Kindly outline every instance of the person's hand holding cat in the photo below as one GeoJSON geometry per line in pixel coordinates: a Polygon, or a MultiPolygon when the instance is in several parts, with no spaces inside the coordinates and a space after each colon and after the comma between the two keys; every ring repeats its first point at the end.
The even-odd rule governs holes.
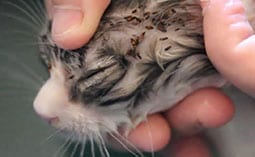
{"type": "Polygon", "coordinates": [[[73,49],[81,47],[85,43],[90,39],[96,30],[100,19],[104,11],[110,2],[110,0],[45,0],[49,16],[53,19],[53,23],[52,36],[57,44],[61,47],[67,49],[73,49]]]}
{"type": "MultiPolygon", "coordinates": [[[[207,51],[209,56],[212,61],[223,74],[236,85],[251,94],[255,91],[254,80],[255,75],[253,75],[255,68],[254,62],[251,62],[255,56],[252,52],[254,39],[251,28],[244,19],[242,8],[238,1],[224,0],[211,0],[209,4],[202,3],[205,8],[204,13],[205,38],[207,51]]],[[[129,139],[138,147],[146,151],[151,150],[151,138],[148,137],[148,128],[146,125],[150,124],[154,148],[156,150],[163,148],[169,141],[171,134],[171,129],[174,129],[184,134],[193,134],[204,128],[211,128],[218,127],[226,123],[232,118],[234,111],[231,101],[223,93],[216,89],[212,88],[207,88],[195,92],[186,98],[164,115],[159,114],[148,117],[148,122],[142,124],[135,130],[131,133],[129,139]]],[[[59,46],[68,49],[74,49],[79,47],[87,42],[96,30],[99,20],[110,1],[108,0],[78,0],[74,1],[68,0],[47,0],[49,13],[53,20],[53,38],[59,46]]],[[[197,157],[201,156],[205,157],[210,156],[209,152],[204,143],[200,138],[194,137],[182,139],[177,142],[174,148],[175,156],[192,156],[193,154],[197,157]]]]}
{"type": "MultiPolygon", "coordinates": [[[[247,18],[245,14],[245,9],[241,0],[211,0],[210,2],[206,2],[203,4],[204,8],[204,26],[205,40],[207,52],[210,59],[217,68],[228,80],[241,89],[251,95],[255,96],[255,61],[254,63],[255,55],[255,37],[253,29],[249,23],[247,18]]],[[[248,5],[252,5],[251,10],[255,4],[255,0],[250,0],[246,2],[253,3],[248,5]]],[[[253,10],[250,16],[254,17],[254,12],[253,10]]],[[[255,22],[251,19],[253,24],[255,22]]]]}

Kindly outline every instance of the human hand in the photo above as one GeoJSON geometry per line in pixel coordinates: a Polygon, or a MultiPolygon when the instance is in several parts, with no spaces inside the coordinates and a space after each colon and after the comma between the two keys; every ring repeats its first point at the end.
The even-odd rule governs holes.
{"type": "Polygon", "coordinates": [[[53,20],[52,29],[52,36],[57,45],[63,48],[68,49],[75,49],[80,47],[86,43],[93,35],[96,30],[99,23],[101,17],[103,13],[109,4],[111,0],[45,0],[49,16],[53,20]]]}
{"type": "MultiPolygon", "coordinates": [[[[193,134],[204,128],[210,128],[217,127],[224,124],[231,119],[234,110],[231,101],[226,96],[216,89],[209,88],[207,89],[202,89],[193,93],[169,111],[167,111],[164,115],[160,114],[156,114],[149,117],[147,122],[141,124],[130,134],[129,139],[133,143],[139,148],[146,151],[152,151],[152,144],[155,151],[156,151],[166,146],[171,137],[171,129],[174,129],[184,134],[193,134]],[[150,130],[148,133],[148,124],[150,130]]],[[[61,47],[68,49],[73,49],[78,48],[89,40],[95,31],[99,22],[100,18],[110,1],[108,0],[78,0],[74,1],[68,0],[46,0],[49,15],[53,20],[53,33],[52,35],[55,42],[61,47]],[[62,10],[67,11],[67,14],[63,14],[62,10]],[[73,7],[74,11],[71,10],[73,7]]],[[[192,154],[189,150],[199,152],[201,156],[205,157],[209,156],[209,152],[206,147],[203,141],[196,137],[185,139],[178,141],[174,150],[176,155],[175,156],[189,154],[190,157],[192,154]]]]}
{"type": "MultiPolygon", "coordinates": [[[[206,47],[208,55],[210,59],[216,67],[228,80],[241,89],[251,95],[255,96],[255,52],[255,36],[252,28],[247,19],[242,1],[240,0],[212,0],[203,2],[204,14],[204,30],[206,47]]],[[[242,0],[248,3],[248,1],[254,3],[250,7],[254,6],[255,2],[254,0],[242,0]]],[[[255,11],[252,11],[253,16],[255,15],[255,11]]]]}
{"type": "MultiPolygon", "coordinates": [[[[228,80],[241,89],[251,95],[255,96],[255,61],[254,63],[255,55],[255,38],[252,26],[250,25],[246,16],[244,6],[241,0],[201,0],[203,9],[204,19],[204,30],[206,49],[210,59],[216,67],[228,80]]],[[[214,97],[212,93],[203,91],[203,93],[196,94],[196,92],[189,96],[173,109],[169,111],[170,115],[168,118],[172,127],[182,132],[182,131],[186,132],[188,130],[183,122],[187,120],[192,122],[192,112],[199,113],[208,113],[208,115],[205,114],[192,123],[194,127],[196,123],[203,119],[203,126],[216,127],[218,126],[209,124],[219,124],[218,127],[228,121],[232,116],[234,111],[231,102],[227,100],[228,98],[215,91],[218,96],[214,97]],[[214,109],[213,113],[207,108],[203,108],[208,105],[199,105],[203,99],[203,94],[207,95],[207,104],[211,104],[214,109]],[[186,101],[191,101],[191,102],[186,109],[181,109],[181,106],[184,106],[186,101]],[[196,103],[198,107],[193,110],[187,109],[196,103]],[[178,111],[186,113],[187,115],[191,115],[191,118],[185,117],[183,113],[178,113],[178,111]],[[175,122],[175,116],[181,119],[175,122]],[[195,94],[198,98],[197,102],[195,102],[195,94]],[[219,103],[223,103],[222,106],[217,104],[219,103]],[[193,101],[188,99],[193,99],[193,101]]],[[[179,144],[179,150],[176,150],[176,156],[192,156],[191,153],[204,152],[202,153],[209,152],[201,140],[198,145],[204,145],[199,149],[194,145],[185,145],[182,140],[183,144],[179,144]],[[188,148],[189,152],[185,152],[188,148]],[[182,154],[182,152],[186,153],[188,154],[182,154]]],[[[254,4],[253,0],[248,1],[254,4]]],[[[254,26],[254,21],[252,21],[252,22],[254,26]]]]}
{"type": "Polygon", "coordinates": [[[176,140],[174,137],[173,145],[169,152],[171,154],[175,157],[187,157],[185,156],[194,157],[211,157],[210,151],[208,148],[206,143],[203,138],[196,134],[205,129],[212,128],[216,128],[221,126],[225,124],[232,119],[234,112],[234,108],[231,100],[220,91],[214,88],[205,88],[194,92],[174,107],[168,111],[164,114],[156,114],[149,117],[147,122],[142,123],[130,134],[129,139],[133,143],[139,148],[146,151],[151,151],[152,148],[156,151],[161,149],[165,147],[169,142],[171,138],[171,129],[173,130],[183,137],[176,140]]]}

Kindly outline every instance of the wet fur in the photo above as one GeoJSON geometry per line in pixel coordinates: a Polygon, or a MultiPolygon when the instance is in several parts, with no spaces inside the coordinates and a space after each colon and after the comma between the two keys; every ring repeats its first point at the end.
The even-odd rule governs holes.
{"type": "Polygon", "coordinates": [[[81,141],[93,139],[99,144],[103,144],[107,135],[118,135],[117,139],[121,137],[119,130],[124,130],[124,135],[146,118],[147,115],[167,109],[182,99],[196,89],[209,86],[222,86],[225,82],[219,75],[206,56],[203,40],[201,9],[197,0],[171,0],[162,2],[146,0],[114,0],[109,7],[101,21],[99,28],[91,41],[83,47],[79,49],[70,51],[61,49],[55,45],[50,36],[50,27],[45,27],[40,36],[40,42],[47,44],[40,46],[42,58],[48,66],[51,75],[49,79],[41,89],[35,101],[35,107],[38,112],[44,112],[56,115],[60,120],[52,125],[68,134],[74,134],[77,140],[81,141]]]}
{"type": "MultiPolygon", "coordinates": [[[[209,86],[221,86],[226,82],[218,74],[206,56],[203,42],[201,9],[197,0],[150,0],[113,0],[102,19],[97,32],[89,43],[78,49],[73,51],[64,50],[56,46],[50,35],[51,25],[50,19],[46,19],[44,28],[39,36],[40,54],[43,60],[49,69],[50,77],[38,94],[34,102],[37,112],[52,116],[57,116],[58,120],[51,123],[57,130],[56,134],[64,133],[68,141],[62,145],[69,145],[70,141],[77,141],[82,143],[81,157],[84,152],[86,141],[90,141],[93,147],[95,142],[99,145],[102,155],[109,156],[105,145],[109,136],[117,141],[133,154],[134,146],[127,141],[125,135],[142,121],[146,120],[146,116],[153,113],[162,111],[171,107],[177,102],[196,89],[209,86]]],[[[33,19],[32,21],[40,24],[42,19],[33,19]]],[[[252,9],[249,9],[249,17],[253,18],[252,9]]],[[[13,3],[8,4],[21,9],[13,3]]],[[[248,7],[252,0],[247,0],[248,7]]]]}

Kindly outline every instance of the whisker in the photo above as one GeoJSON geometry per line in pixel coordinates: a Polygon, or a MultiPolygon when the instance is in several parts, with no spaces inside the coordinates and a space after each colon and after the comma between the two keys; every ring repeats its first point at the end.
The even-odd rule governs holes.
{"type": "Polygon", "coordinates": [[[14,14],[0,13],[1,16],[15,20],[15,22],[21,22],[19,23],[24,24],[29,27],[35,32],[38,32],[39,29],[29,21],[25,19],[23,19],[14,14]]]}
{"type": "Polygon", "coordinates": [[[110,157],[109,151],[107,149],[106,145],[102,136],[99,132],[97,135],[99,138],[99,140],[102,146],[104,152],[106,156],[106,157],[110,157]]]}
{"type": "Polygon", "coordinates": [[[98,144],[98,145],[100,153],[102,157],[106,157],[103,150],[102,145],[99,141],[98,144]]]}
{"type": "Polygon", "coordinates": [[[30,105],[31,105],[31,102],[33,102],[33,98],[29,98],[28,96],[30,95],[21,95],[10,93],[7,95],[0,94],[0,98],[2,98],[0,100],[8,100],[10,102],[14,99],[12,98],[17,98],[24,103],[24,101],[30,105]]]}
{"type": "MultiPolygon", "coordinates": [[[[17,91],[22,90],[24,92],[31,92],[31,90],[35,92],[38,90],[34,88],[31,88],[31,86],[24,86],[24,84],[20,83],[19,84],[15,84],[15,86],[12,82],[11,84],[5,83],[5,84],[0,86],[2,91],[8,91],[9,89],[13,90],[11,91],[12,93],[14,89],[15,90],[19,90],[17,91]]],[[[0,92],[1,94],[1,90],[0,92]]]]}
{"type": "Polygon", "coordinates": [[[65,146],[63,151],[60,156],[63,156],[67,153],[69,148],[70,148],[73,143],[73,142],[74,141],[70,140],[68,145],[65,146]]]}
{"type": "Polygon", "coordinates": [[[145,121],[147,124],[146,125],[148,132],[148,133],[150,140],[151,152],[151,156],[154,157],[155,157],[154,147],[153,143],[153,139],[151,130],[151,126],[149,124],[147,119],[145,119],[145,121]]]}
{"type": "Polygon", "coordinates": [[[22,62],[19,60],[14,56],[10,56],[10,54],[7,55],[7,54],[0,53],[0,56],[6,57],[9,60],[7,61],[11,61],[16,64],[20,66],[19,67],[23,68],[22,70],[24,69],[27,73],[28,74],[33,78],[36,79],[34,80],[39,82],[35,82],[36,85],[40,84],[39,85],[43,83],[45,81],[40,77],[39,77],[40,75],[38,74],[30,67],[23,62],[22,62]]]}
{"type": "Polygon", "coordinates": [[[23,31],[13,30],[11,30],[9,31],[0,33],[3,35],[7,34],[5,35],[10,35],[10,33],[14,34],[17,35],[15,34],[25,36],[29,37],[38,38],[38,35],[36,34],[30,33],[23,31]]]}
{"type": "Polygon", "coordinates": [[[61,132],[62,132],[62,129],[57,129],[57,130],[45,139],[41,142],[41,145],[43,145],[50,140],[55,137],[61,132]]]}
{"type": "Polygon", "coordinates": [[[65,141],[57,150],[54,154],[54,157],[58,157],[59,153],[61,157],[61,153],[63,157],[64,153],[65,154],[68,148],[68,146],[69,148],[72,143],[71,139],[72,140],[74,136],[74,134],[71,134],[65,141]]]}
{"type": "Polygon", "coordinates": [[[81,142],[82,146],[80,153],[80,157],[84,157],[84,155],[86,147],[86,138],[84,136],[82,139],[82,144],[81,142]]]}
{"type": "MultiPolygon", "coordinates": [[[[9,80],[10,82],[10,80],[15,81],[27,86],[34,87],[30,89],[27,90],[31,90],[31,89],[35,91],[37,91],[43,83],[39,82],[39,83],[35,80],[32,78],[31,78],[23,73],[20,73],[22,72],[16,70],[15,72],[15,68],[13,71],[10,67],[10,70],[12,70],[12,73],[5,75],[8,76],[5,80],[9,80]]],[[[15,90],[15,87],[11,87],[9,88],[14,88],[15,90]]],[[[1,68],[0,70],[1,72],[1,68]]],[[[17,87],[16,89],[18,89],[17,87]]]]}
{"type": "MultiPolygon", "coordinates": [[[[141,155],[142,153],[140,155],[140,150],[139,152],[137,148],[134,149],[138,152],[138,154],[133,151],[124,143],[117,137],[113,134],[109,132],[109,135],[115,139],[122,147],[134,156],[137,157],[139,157],[139,155],[143,157],[143,155],[141,155]]],[[[136,147],[134,146],[133,146],[131,147],[136,147]]]]}
{"type": "Polygon", "coordinates": [[[89,140],[91,145],[91,151],[92,157],[95,157],[95,152],[94,141],[92,137],[93,136],[89,136],[89,140]]]}
{"type": "Polygon", "coordinates": [[[115,131],[114,131],[103,124],[102,125],[106,130],[108,134],[112,137],[120,144],[121,144],[121,146],[129,152],[136,157],[140,157],[138,156],[144,157],[143,153],[133,144],[126,138],[122,136],[119,132],[115,131]],[[134,149],[137,153],[136,153],[130,149],[134,149]],[[115,134],[118,136],[113,135],[115,134]]]}
{"type": "MultiPolygon", "coordinates": [[[[30,5],[28,4],[23,0],[19,0],[26,8],[27,9],[33,14],[33,15],[37,15],[37,17],[35,16],[35,18],[37,18],[40,22],[43,26],[43,21],[45,21],[41,19],[44,19],[45,15],[43,11],[41,11],[41,9],[34,3],[32,3],[32,6],[28,6],[30,5]],[[31,8],[34,7],[34,9],[31,8]]],[[[39,0],[35,1],[36,2],[39,2],[37,1],[39,0]]],[[[36,4],[40,5],[38,3],[36,4]]],[[[42,10],[44,10],[43,8],[42,10]]]]}
{"type": "Polygon", "coordinates": [[[32,3],[32,7],[36,8],[33,10],[37,11],[38,14],[36,15],[39,15],[44,18],[47,18],[47,15],[45,6],[43,2],[41,1],[35,1],[35,3],[32,3]]]}
{"type": "Polygon", "coordinates": [[[70,156],[70,157],[74,157],[75,154],[79,145],[79,142],[76,142],[76,143],[73,149],[72,148],[72,152],[70,156]]]}
{"type": "MultiPolygon", "coordinates": [[[[9,76],[5,79],[8,80],[12,80],[13,78],[13,81],[17,81],[23,84],[29,85],[30,86],[35,88],[33,89],[37,89],[35,90],[39,89],[42,83],[39,82],[39,83],[35,80],[29,77],[24,73],[20,71],[16,71],[18,70],[16,69],[11,70],[13,69],[11,68],[8,69],[13,71],[11,73],[7,73],[6,76],[9,76]]],[[[0,68],[0,72],[2,71],[0,68]]],[[[5,66],[4,68],[6,68],[5,66]]],[[[2,74],[4,74],[3,72],[2,74]]]]}
{"type": "Polygon", "coordinates": [[[126,143],[132,148],[140,155],[138,156],[144,157],[143,153],[133,144],[126,138],[121,135],[120,134],[116,132],[117,135],[126,143]]]}
{"type": "Polygon", "coordinates": [[[72,149],[72,151],[70,157],[74,157],[75,154],[77,150],[79,145],[80,145],[80,141],[82,137],[81,136],[83,135],[79,134],[78,137],[78,139],[75,145],[72,149]]]}
{"type": "Polygon", "coordinates": [[[48,45],[52,43],[48,42],[25,42],[22,40],[14,40],[17,42],[11,45],[18,45],[27,46],[25,45],[29,46],[33,46],[44,45],[48,45]]]}
{"type": "Polygon", "coordinates": [[[12,96],[18,94],[23,94],[18,96],[20,96],[20,97],[29,95],[30,93],[31,95],[31,91],[28,91],[22,90],[22,93],[18,92],[20,93],[16,93],[12,90],[8,91],[4,90],[1,89],[0,94],[2,96],[12,96]]]}
{"type": "Polygon", "coordinates": [[[22,8],[18,5],[14,3],[7,1],[3,1],[3,4],[9,5],[15,8],[20,11],[25,15],[30,18],[35,25],[39,26],[43,25],[37,21],[34,16],[31,15],[34,15],[30,13],[26,10],[22,8]]]}

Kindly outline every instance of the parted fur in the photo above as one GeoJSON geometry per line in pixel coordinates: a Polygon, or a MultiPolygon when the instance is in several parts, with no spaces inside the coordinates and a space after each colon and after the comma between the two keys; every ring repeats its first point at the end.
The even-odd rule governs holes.
{"type": "Polygon", "coordinates": [[[60,102],[67,105],[67,107],[56,112],[59,122],[55,126],[69,132],[73,133],[78,137],[83,137],[88,139],[92,136],[96,141],[100,142],[99,134],[104,136],[112,132],[118,132],[120,128],[125,128],[127,132],[145,119],[147,115],[167,109],[182,99],[191,92],[199,88],[210,86],[222,86],[225,82],[219,75],[206,56],[203,39],[202,26],[202,16],[199,1],[194,0],[113,0],[110,6],[103,17],[96,33],[89,43],[79,49],[70,51],[61,49],[55,45],[50,36],[50,28],[43,31],[40,37],[41,41],[48,44],[41,46],[41,55],[50,69],[51,76],[45,85],[38,94],[36,103],[39,105],[43,98],[40,99],[40,93],[49,89],[54,92],[58,92],[58,89],[66,91],[63,97],[67,97],[65,101],[61,99],[52,101],[52,106],[56,102],[60,102]],[[51,87],[53,82],[54,88],[51,87]]]}

